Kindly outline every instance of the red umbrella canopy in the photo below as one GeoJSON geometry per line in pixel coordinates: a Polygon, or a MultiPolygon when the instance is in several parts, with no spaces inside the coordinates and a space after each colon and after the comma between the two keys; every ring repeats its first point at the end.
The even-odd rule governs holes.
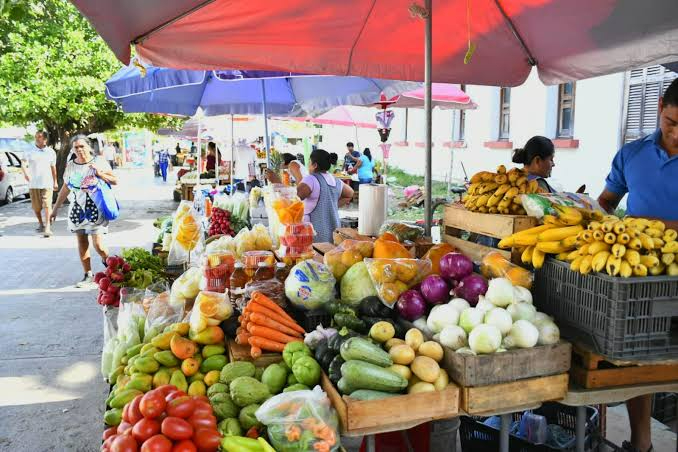
{"type": "MultiPolygon", "coordinates": [[[[221,0],[72,0],[105,39],[121,61],[129,62],[131,42],[142,59],[157,66],[196,69],[230,68],[291,71],[301,73],[349,75],[419,81],[424,79],[424,21],[409,12],[415,0],[253,0],[243,1],[221,0]]],[[[649,2],[621,0],[433,0],[433,82],[516,86],[525,81],[534,63],[539,67],[541,79],[548,84],[589,77],[672,60],[678,47],[678,3],[674,0],[656,0],[649,2]],[[476,49],[467,65],[463,62],[469,44],[469,36],[476,49]]]]}

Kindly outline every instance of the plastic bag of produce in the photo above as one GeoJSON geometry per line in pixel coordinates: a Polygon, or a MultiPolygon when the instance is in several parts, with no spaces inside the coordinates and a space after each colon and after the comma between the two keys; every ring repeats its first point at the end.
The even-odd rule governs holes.
{"type": "Polygon", "coordinates": [[[559,193],[543,193],[525,194],[521,195],[522,205],[529,216],[541,218],[545,215],[557,215],[558,213],[553,207],[553,205],[559,205],[582,208],[583,209],[603,211],[597,201],[587,195],[578,193],[561,192],[559,193]]]}
{"type": "Polygon", "coordinates": [[[145,313],[142,305],[140,301],[130,301],[123,293],[118,314],[118,332],[116,338],[111,341],[113,344],[112,349],[110,372],[114,372],[121,364],[122,357],[126,354],[127,350],[132,347],[141,343],[144,332],[145,313]]]}
{"type": "Polygon", "coordinates": [[[300,308],[312,310],[320,308],[325,304],[335,299],[335,287],[336,281],[330,270],[324,264],[311,260],[305,260],[292,268],[285,282],[285,292],[287,297],[292,304],[300,308]]]}
{"type": "Polygon", "coordinates": [[[195,303],[191,312],[189,321],[191,334],[199,334],[209,327],[218,326],[223,321],[229,318],[233,313],[233,308],[227,295],[223,293],[201,291],[196,298],[195,303]]]}
{"type": "Polygon", "coordinates": [[[408,289],[422,281],[422,279],[431,274],[431,261],[428,259],[394,259],[381,258],[377,259],[363,259],[366,265],[371,279],[377,291],[378,296],[385,305],[392,308],[402,293],[408,289]]]}
{"type": "Polygon", "coordinates": [[[374,245],[372,241],[363,241],[347,239],[338,246],[324,254],[324,262],[331,270],[335,278],[339,281],[350,267],[366,258],[371,258],[374,249],[374,245]]]}
{"type": "Polygon", "coordinates": [[[200,290],[199,286],[201,277],[201,272],[199,267],[190,267],[173,282],[171,289],[171,298],[173,304],[183,304],[185,300],[190,300],[195,299],[200,290]]]}
{"type": "MultiPolygon", "coordinates": [[[[285,296],[285,288],[284,284],[276,279],[268,279],[270,280],[257,281],[253,281],[246,284],[245,289],[245,296],[243,300],[245,305],[251,298],[252,294],[256,291],[261,292],[273,301],[278,305],[284,308],[288,306],[287,300],[285,296]]],[[[238,306],[241,311],[245,306],[238,306]]]]}
{"type": "Polygon", "coordinates": [[[268,434],[271,444],[276,450],[288,452],[325,451],[336,451],[340,449],[340,438],[338,428],[338,417],[327,396],[317,385],[313,390],[302,390],[283,393],[270,398],[259,407],[255,414],[256,418],[267,427],[268,434]]]}
{"type": "Polygon", "coordinates": [[[296,188],[297,187],[275,186],[271,202],[271,206],[281,224],[286,225],[302,223],[304,214],[304,205],[297,195],[296,188]]]}
{"type": "Polygon", "coordinates": [[[165,292],[155,297],[152,301],[145,321],[144,342],[149,342],[154,337],[163,332],[164,328],[173,323],[179,322],[183,319],[185,310],[184,304],[176,304],[171,302],[171,297],[165,292]]]}
{"type": "Polygon", "coordinates": [[[104,306],[102,311],[103,315],[104,335],[104,344],[102,349],[101,368],[102,376],[107,377],[112,369],[113,352],[115,348],[114,340],[117,336],[117,320],[120,307],[108,306],[104,306]]]}
{"type": "Polygon", "coordinates": [[[149,286],[143,291],[143,295],[142,304],[146,313],[148,312],[154,299],[160,295],[160,294],[164,294],[164,296],[169,297],[170,291],[170,287],[166,281],[159,281],[149,286]]]}
{"type": "Polygon", "coordinates": [[[191,260],[197,260],[202,249],[202,245],[204,237],[200,214],[193,208],[192,203],[183,200],[177,209],[173,220],[172,241],[168,258],[168,265],[179,265],[187,262],[191,260]]]}
{"type": "Polygon", "coordinates": [[[378,232],[380,236],[386,232],[390,232],[396,236],[400,242],[409,241],[413,242],[420,238],[424,237],[424,230],[422,227],[415,224],[398,221],[385,221],[378,232]]]}
{"type": "Polygon", "coordinates": [[[531,289],[534,278],[533,274],[528,270],[512,263],[498,252],[493,251],[488,253],[483,257],[480,268],[482,275],[487,279],[503,277],[509,279],[514,286],[520,286],[531,289]]]}

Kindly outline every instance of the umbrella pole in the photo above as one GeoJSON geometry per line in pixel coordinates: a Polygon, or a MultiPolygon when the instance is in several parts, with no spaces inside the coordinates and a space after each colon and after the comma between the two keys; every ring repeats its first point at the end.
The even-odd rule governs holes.
{"type": "Polygon", "coordinates": [[[425,20],[425,126],[425,196],[424,200],[425,220],[425,232],[426,236],[430,236],[431,232],[432,216],[432,145],[432,0],[425,0],[425,6],[427,13],[425,20]]]}
{"type": "Polygon", "coordinates": [[[201,145],[201,120],[202,119],[198,118],[197,131],[197,148],[198,152],[197,159],[197,184],[195,185],[199,186],[200,185],[201,163],[202,143],[201,145]]]}
{"type": "Polygon", "coordinates": [[[265,80],[263,79],[261,80],[262,94],[262,107],[264,118],[265,140],[266,157],[267,163],[267,168],[271,168],[270,147],[270,139],[268,129],[267,104],[266,97],[265,80]]]}
{"type": "Polygon", "coordinates": [[[235,115],[231,114],[231,156],[230,173],[231,195],[233,195],[235,191],[234,186],[235,188],[234,175],[235,157],[234,126],[234,116],[235,115]]]}

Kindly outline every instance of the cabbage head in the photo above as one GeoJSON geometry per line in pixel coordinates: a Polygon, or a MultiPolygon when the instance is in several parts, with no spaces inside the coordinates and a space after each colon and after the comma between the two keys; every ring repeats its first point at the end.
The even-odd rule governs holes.
{"type": "Polygon", "coordinates": [[[306,260],[296,265],[291,269],[290,273],[285,282],[285,293],[290,302],[299,308],[311,310],[320,308],[325,304],[335,299],[335,287],[336,281],[331,271],[324,264],[311,260],[306,260]]]}
{"type": "Polygon", "coordinates": [[[371,296],[377,296],[378,294],[370,277],[365,263],[361,261],[351,266],[344,275],[341,280],[340,289],[342,303],[354,307],[358,307],[362,299],[371,296]]]}

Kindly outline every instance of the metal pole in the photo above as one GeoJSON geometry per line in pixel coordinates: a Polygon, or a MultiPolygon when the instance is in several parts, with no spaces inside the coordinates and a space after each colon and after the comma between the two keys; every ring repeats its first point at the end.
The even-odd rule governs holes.
{"type": "Polygon", "coordinates": [[[371,435],[367,435],[365,436],[366,444],[366,452],[376,452],[375,437],[372,433],[371,435]]]}
{"type": "Polygon", "coordinates": [[[576,406],[576,422],[575,429],[576,449],[574,449],[578,452],[585,452],[585,444],[586,434],[585,430],[586,424],[586,406],[576,406]]]}
{"type": "Polygon", "coordinates": [[[432,208],[432,104],[432,0],[425,0],[425,6],[427,13],[425,20],[425,116],[425,197],[424,201],[425,219],[425,232],[426,236],[430,236],[431,232],[432,216],[431,208],[432,208]]]}
{"type": "Polygon", "coordinates": [[[266,156],[267,164],[267,168],[271,168],[270,147],[270,139],[268,129],[267,105],[266,97],[265,80],[263,79],[261,80],[262,94],[262,107],[264,118],[265,140],[266,156]]]}
{"type": "Polygon", "coordinates": [[[499,447],[500,452],[509,452],[509,429],[511,422],[511,414],[501,414],[500,437],[500,449],[499,447]]]}
{"type": "Polygon", "coordinates": [[[198,118],[197,129],[197,148],[198,152],[197,157],[197,174],[198,174],[196,186],[200,185],[201,163],[201,155],[202,151],[201,144],[201,120],[202,119],[198,118]]]}
{"type": "Polygon", "coordinates": [[[230,173],[231,195],[233,195],[235,191],[234,188],[234,176],[235,156],[235,152],[234,129],[234,116],[235,115],[231,114],[231,158],[230,173]]]}

